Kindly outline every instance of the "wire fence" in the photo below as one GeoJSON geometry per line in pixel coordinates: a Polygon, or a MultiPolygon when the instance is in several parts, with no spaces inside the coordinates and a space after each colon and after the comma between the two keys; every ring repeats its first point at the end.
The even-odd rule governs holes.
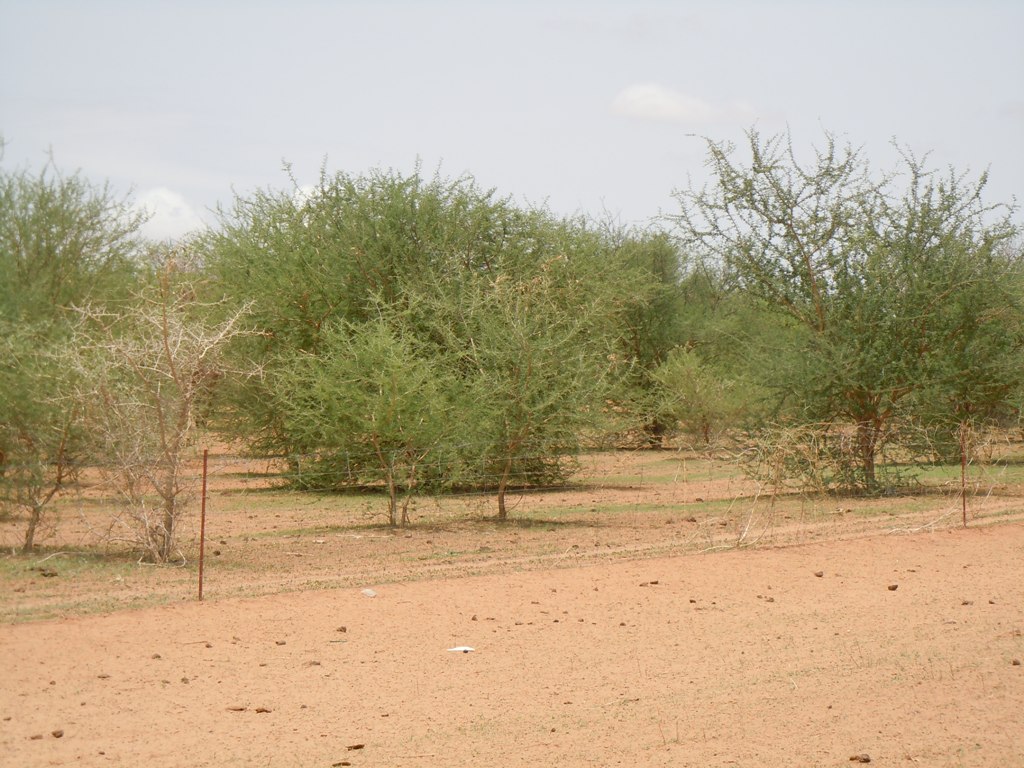
{"type": "MultiPolygon", "coordinates": [[[[374,493],[387,491],[387,476],[392,473],[400,492],[435,496],[468,497],[492,495],[504,478],[512,489],[526,491],[557,491],[628,483],[630,457],[640,456],[655,457],[657,461],[702,462],[727,466],[730,459],[712,454],[677,450],[599,450],[502,453],[487,459],[484,445],[461,444],[445,446],[442,457],[409,455],[400,451],[375,452],[371,449],[261,456],[215,448],[211,448],[206,469],[212,484],[227,478],[241,487],[252,486],[293,490],[314,494],[374,493]],[[477,460],[466,459],[476,453],[477,460]]],[[[174,461],[126,462],[67,461],[63,472],[73,478],[65,490],[95,496],[105,492],[117,495],[117,475],[127,473],[152,479],[167,473],[172,464],[182,486],[200,482],[204,455],[201,449],[190,451],[174,461]]],[[[2,468],[10,481],[21,471],[52,473],[45,465],[8,462],[2,468]]],[[[643,481],[643,468],[635,479],[643,481]]]]}
{"type": "MultiPolygon", "coordinates": [[[[630,511],[638,525],[638,514],[664,515],[681,514],[732,516],[748,535],[759,525],[772,523],[776,511],[799,507],[801,514],[838,509],[852,510],[905,509],[914,495],[924,500],[918,505],[941,521],[952,520],[968,492],[973,508],[993,499],[1024,497],[1024,468],[1013,445],[1002,453],[971,464],[968,488],[961,487],[958,467],[943,465],[920,468],[916,490],[901,490],[897,498],[856,497],[796,491],[763,482],[744,469],[742,456],[737,451],[692,449],[593,450],[575,454],[522,452],[488,461],[483,455],[476,463],[462,459],[448,478],[443,458],[360,449],[325,455],[254,456],[216,446],[209,453],[206,482],[212,514],[244,507],[252,510],[254,528],[268,508],[278,509],[330,502],[341,524],[358,525],[387,523],[388,481],[383,471],[398,468],[396,492],[414,505],[414,523],[426,518],[478,518],[495,514],[495,496],[503,478],[507,478],[512,515],[541,517],[554,511],[564,517],[568,507],[578,520],[630,511]]],[[[45,515],[39,539],[77,546],[131,547],[137,544],[138,509],[131,511],[121,463],[85,462],[73,465],[73,480],[63,489],[45,515]]],[[[198,501],[203,478],[201,450],[190,451],[175,469],[174,485],[183,512],[178,533],[180,541],[191,542],[198,538],[198,501]]],[[[13,551],[22,541],[25,511],[8,502],[0,515],[0,546],[13,551]]],[[[134,490],[142,500],[142,513],[157,520],[163,502],[157,489],[161,468],[158,463],[134,490]]],[[[445,455],[472,456],[474,446],[446,446],[445,455]]],[[[26,466],[5,464],[5,483],[26,466]]]]}

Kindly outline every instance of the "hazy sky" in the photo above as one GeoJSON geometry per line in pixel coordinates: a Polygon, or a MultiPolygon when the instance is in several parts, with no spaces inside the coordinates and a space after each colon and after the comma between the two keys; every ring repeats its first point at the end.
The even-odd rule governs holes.
{"type": "Polygon", "coordinates": [[[625,223],[641,223],[677,207],[670,193],[703,175],[703,137],[736,141],[751,125],[768,134],[789,128],[799,147],[820,141],[826,129],[860,147],[878,168],[892,165],[891,137],[930,155],[934,165],[991,172],[990,201],[1024,197],[1024,3],[1019,0],[751,2],[525,0],[521,2],[230,0],[0,0],[0,133],[6,141],[3,166],[41,168],[50,148],[61,171],[79,170],[158,210],[147,231],[158,238],[174,236],[210,217],[209,209],[259,187],[288,187],[281,163],[290,162],[301,185],[315,182],[320,166],[357,173],[381,166],[410,172],[419,157],[426,172],[454,176],[469,172],[482,185],[561,213],[610,213],[625,223]]]}

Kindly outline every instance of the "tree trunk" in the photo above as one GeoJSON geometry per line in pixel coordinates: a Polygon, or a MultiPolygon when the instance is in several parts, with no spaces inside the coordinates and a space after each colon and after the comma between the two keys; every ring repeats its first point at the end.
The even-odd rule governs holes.
{"type": "Polygon", "coordinates": [[[967,435],[967,425],[962,421],[958,430],[961,474],[960,479],[960,490],[962,509],[962,524],[965,529],[967,526],[967,498],[966,473],[968,456],[967,435]]]}
{"type": "Polygon", "coordinates": [[[175,517],[175,499],[172,497],[165,501],[163,513],[162,530],[158,539],[159,543],[159,562],[165,563],[170,560],[174,539],[175,517]]]}
{"type": "Polygon", "coordinates": [[[62,443],[58,461],[56,477],[52,485],[45,494],[39,495],[33,492],[33,500],[31,504],[28,524],[25,535],[22,552],[26,554],[34,549],[34,538],[43,517],[46,507],[60,490],[65,479],[66,468],[64,464],[64,444],[62,443]]]}
{"type": "Polygon", "coordinates": [[[34,537],[43,513],[43,508],[40,504],[32,507],[29,514],[29,519],[22,549],[22,553],[26,554],[32,551],[34,547],[34,537]]]}
{"type": "Polygon", "coordinates": [[[857,448],[861,464],[862,477],[866,490],[871,491],[876,488],[876,476],[875,457],[879,428],[876,420],[863,420],[857,423],[857,448]]]}
{"type": "Polygon", "coordinates": [[[163,488],[160,493],[163,503],[161,528],[158,538],[158,554],[159,562],[165,563],[170,561],[175,541],[175,531],[177,518],[180,511],[178,507],[178,500],[177,465],[175,460],[171,460],[167,469],[167,475],[163,482],[163,488]]]}
{"type": "Polygon", "coordinates": [[[407,527],[409,523],[409,519],[408,510],[414,493],[416,489],[416,476],[419,461],[425,458],[425,454],[416,459],[407,456],[407,462],[411,465],[407,472],[405,491],[401,507],[401,519],[400,523],[403,528],[407,527]]]}
{"type": "Polygon", "coordinates": [[[512,458],[511,454],[506,460],[501,477],[499,481],[498,492],[498,520],[503,521],[507,519],[507,510],[505,501],[505,497],[512,466],[512,458]]]}
{"type": "Polygon", "coordinates": [[[389,494],[389,524],[393,527],[398,527],[398,512],[397,489],[394,474],[394,465],[388,467],[386,480],[389,494]]]}

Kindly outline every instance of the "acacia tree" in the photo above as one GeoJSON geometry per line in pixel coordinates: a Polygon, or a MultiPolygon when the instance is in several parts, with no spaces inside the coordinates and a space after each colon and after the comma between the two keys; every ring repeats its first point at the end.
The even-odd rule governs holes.
{"type": "MultiPolygon", "coordinates": [[[[451,295],[445,286],[457,286],[463,275],[485,273],[493,269],[510,242],[532,238],[534,218],[468,179],[422,178],[418,169],[408,176],[392,171],[375,171],[361,175],[323,173],[313,191],[262,191],[246,198],[239,197],[230,209],[221,211],[221,227],[205,237],[201,245],[215,299],[224,299],[224,312],[251,300],[251,322],[258,332],[231,345],[233,360],[266,362],[268,373],[299,349],[316,355],[328,328],[344,323],[373,322],[381,307],[392,313],[407,307],[416,295],[442,292],[451,295]]],[[[285,455],[296,451],[265,387],[272,377],[247,379],[242,387],[230,387],[226,428],[244,438],[255,452],[285,455]]]]}
{"type": "Polygon", "coordinates": [[[702,447],[710,447],[730,428],[736,426],[745,406],[744,398],[750,391],[734,379],[706,364],[694,349],[679,347],[671,352],[665,362],[654,371],[653,379],[658,386],[659,401],[657,405],[657,414],[666,423],[681,424],[684,431],[696,438],[702,447]]]}
{"type": "MultiPolygon", "coordinates": [[[[656,372],[668,359],[673,350],[692,341],[693,326],[688,310],[697,305],[686,293],[693,275],[684,273],[683,255],[667,233],[654,231],[618,233],[613,229],[606,234],[614,247],[612,254],[637,276],[631,286],[636,292],[635,301],[629,303],[620,314],[622,367],[624,375],[615,398],[635,412],[645,443],[652,446],[660,445],[662,437],[672,430],[674,418],[662,406],[659,381],[656,372]]],[[[705,304],[699,310],[709,310],[705,304]]]]}
{"type": "Polygon", "coordinates": [[[767,371],[793,419],[854,429],[855,482],[869,491],[877,487],[876,456],[899,435],[898,425],[909,421],[916,394],[927,385],[928,360],[952,355],[951,341],[962,329],[944,322],[951,316],[945,309],[970,285],[996,286],[1002,274],[988,263],[991,250],[1014,232],[1006,207],[985,205],[982,198],[986,175],[973,181],[951,170],[946,176],[929,170],[909,152],[902,151],[899,171],[875,178],[857,149],[838,146],[831,134],[807,165],[798,160],[788,135],[762,139],[756,131],[748,132],[749,166],[734,160],[734,147],[707,141],[712,183],[703,189],[677,192],[682,212],[675,219],[684,242],[714,255],[732,272],[738,285],[769,307],[792,318],[802,331],[799,364],[767,371]]]}
{"type": "Polygon", "coordinates": [[[134,280],[135,260],[140,244],[138,232],[146,216],[132,210],[127,201],[116,198],[107,186],[96,186],[77,173],[66,177],[49,164],[37,174],[24,170],[12,171],[0,168],[0,314],[11,322],[52,325],[64,321],[70,308],[85,301],[100,302],[123,295],[134,280]]]}
{"type": "Polygon", "coordinates": [[[83,439],[79,409],[68,400],[69,368],[61,355],[75,319],[68,311],[76,304],[89,300],[98,304],[122,297],[135,275],[134,259],[139,249],[138,230],[144,219],[124,201],[113,197],[108,187],[93,185],[79,174],[63,175],[50,164],[37,173],[0,168],[0,505],[25,513],[27,520],[22,550],[32,550],[50,506],[74,479],[83,439]]]}
{"type": "Polygon", "coordinates": [[[435,280],[433,290],[417,292],[406,310],[406,321],[462,383],[455,406],[464,448],[457,481],[462,486],[496,491],[498,519],[508,518],[508,489],[564,482],[574,471],[576,456],[589,439],[594,440],[610,420],[612,381],[630,365],[623,354],[623,317],[644,294],[646,276],[617,250],[618,243],[581,220],[556,220],[541,210],[517,215],[522,234],[508,238],[502,248],[473,269],[450,270],[448,280],[435,280]]]}
{"type": "Polygon", "coordinates": [[[1011,246],[989,249],[977,259],[954,245],[948,247],[948,257],[956,261],[960,279],[955,294],[943,298],[940,308],[927,330],[927,349],[924,356],[925,384],[914,396],[913,421],[924,439],[923,450],[939,461],[959,463],[961,471],[962,521],[967,525],[966,473],[977,446],[991,426],[1010,424],[1018,414],[1017,397],[1024,383],[1024,266],[1019,249],[1011,246]]]}
{"type": "Polygon", "coordinates": [[[30,329],[0,324],[0,429],[0,507],[26,513],[26,522],[22,551],[26,553],[33,549],[53,501],[76,478],[83,438],[77,406],[68,398],[69,376],[60,352],[49,349],[46,341],[35,336],[30,329]]]}
{"type": "Polygon", "coordinates": [[[498,520],[507,519],[506,493],[511,486],[530,486],[562,481],[569,475],[588,429],[594,429],[602,418],[614,358],[596,330],[601,326],[601,306],[582,303],[559,306],[556,272],[565,265],[558,261],[529,281],[497,280],[481,292],[478,303],[468,308],[468,343],[463,343],[461,365],[471,372],[466,377],[468,399],[463,402],[462,422],[467,428],[466,441],[473,455],[466,460],[480,466],[480,485],[496,488],[498,520]]]}
{"type": "Polygon", "coordinates": [[[296,351],[274,368],[269,386],[273,403],[295,453],[289,456],[295,482],[302,487],[319,490],[384,485],[388,495],[388,522],[394,526],[409,524],[408,506],[415,491],[443,482],[446,445],[456,428],[449,409],[458,382],[434,361],[421,355],[401,328],[382,318],[362,324],[333,323],[327,328],[316,353],[296,351]]]}
{"type": "Polygon", "coordinates": [[[678,288],[678,303],[673,312],[681,337],[679,343],[668,349],[658,365],[646,373],[649,384],[648,407],[656,423],[667,433],[685,435],[707,448],[763,419],[765,408],[770,406],[761,377],[766,355],[776,362],[782,351],[790,345],[789,319],[766,311],[746,294],[732,287],[721,270],[703,260],[690,259],[678,288]]]}
{"type": "Polygon", "coordinates": [[[216,322],[207,319],[213,308],[197,303],[195,277],[180,260],[185,254],[170,254],[152,285],[140,292],[131,305],[114,310],[87,305],[79,310],[82,320],[75,339],[80,385],[76,397],[85,412],[87,425],[102,462],[123,501],[126,515],[114,519],[113,533],[141,549],[145,557],[155,562],[168,562],[177,550],[176,535],[194,484],[189,467],[199,409],[225,371],[221,353],[230,340],[246,332],[241,323],[248,308],[244,305],[216,322]]]}

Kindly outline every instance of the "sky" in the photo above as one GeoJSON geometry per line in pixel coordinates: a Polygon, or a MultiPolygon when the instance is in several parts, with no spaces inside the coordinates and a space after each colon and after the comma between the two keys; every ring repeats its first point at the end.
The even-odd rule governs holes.
{"type": "Polygon", "coordinates": [[[642,227],[680,209],[672,191],[705,181],[705,140],[742,142],[751,127],[768,136],[789,130],[797,149],[820,145],[826,131],[859,148],[878,170],[895,165],[894,138],[937,167],[989,173],[989,202],[1024,201],[1024,6],[1020,0],[802,0],[696,2],[689,0],[522,0],[518,2],[358,0],[0,0],[0,130],[3,168],[42,169],[50,156],[63,173],[78,171],[152,213],[145,233],[163,241],[217,221],[214,209],[262,188],[290,189],[285,163],[300,186],[315,183],[321,170],[357,174],[377,169],[473,176],[480,185],[527,205],[543,205],[559,215],[584,214],[642,227]]]}

